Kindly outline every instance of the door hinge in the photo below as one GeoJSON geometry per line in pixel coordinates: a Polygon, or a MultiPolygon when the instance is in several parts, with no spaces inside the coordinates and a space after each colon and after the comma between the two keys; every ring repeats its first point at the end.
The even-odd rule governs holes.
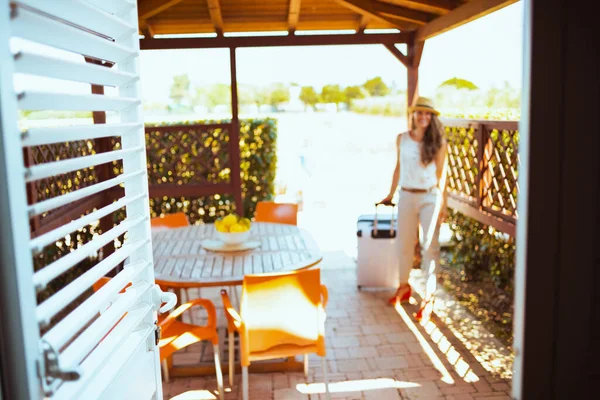
{"type": "Polygon", "coordinates": [[[63,381],[75,381],[80,379],[82,375],[80,367],[78,366],[70,368],[62,368],[60,365],[59,352],[44,340],[40,340],[40,357],[37,361],[37,371],[42,384],[42,387],[46,396],[50,396],[54,394],[59,384],[63,381]]]}

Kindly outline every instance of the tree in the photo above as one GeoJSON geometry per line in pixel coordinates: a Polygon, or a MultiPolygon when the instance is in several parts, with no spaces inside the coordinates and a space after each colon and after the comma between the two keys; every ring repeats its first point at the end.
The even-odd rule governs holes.
{"type": "Polygon", "coordinates": [[[321,97],[324,103],[334,103],[337,105],[345,101],[345,97],[339,85],[325,85],[322,89],[321,93],[321,97]]]}
{"type": "Polygon", "coordinates": [[[348,106],[349,107],[352,100],[355,99],[361,99],[365,97],[365,94],[363,89],[359,86],[349,86],[344,89],[344,95],[346,99],[346,102],[348,106]]]}
{"type": "Polygon", "coordinates": [[[181,74],[173,77],[173,82],[170,89],[170,97],[176,105],[181,105],[183,102],[183,100],[190,97],[190,82],[189,78],[187,74],[181,74]]]}
{"type": "Polygon", "coordinates": [[[319,97],[317,93],[313,87],[311,86],[305,86],[301,88],[301,92],[300,93],[299,98],[305,105],[306,106],[310,106],[314,109],[315,105],[319,102],[319,97]]]}
{"type": "Polygon", "coordinates": [[[453,87],[457,89],[477,90],[478,88],[473,82],[460,78],[454,77],[452,78],[447,80],[438,86],[439,87],[453,87]]]}
{"type": "Polygon", "coordinates": [[[281,84],[277,84],[273,89],[270,96],[270,103],[273,107],[277,108],[280,104],[288,102],[290,100],[289,89],[285,85],[281,84]]]}
{"type": "Polygon", "coordinates": [[[363,86],[371,96],[380,97],[384,96],[390,93],[390,88],[383,82],[382,78],[378,76],[367,81],[363,85],[363,86]]]}
{"type": "Polygon", "coordinates": [[[199,105],[203,105],[211,109],[219,105],[231,105],[231,90],[229,85],[225,84],[215,84],[208,87],[197,88],[193,103],[194,106],[199,105]]]}

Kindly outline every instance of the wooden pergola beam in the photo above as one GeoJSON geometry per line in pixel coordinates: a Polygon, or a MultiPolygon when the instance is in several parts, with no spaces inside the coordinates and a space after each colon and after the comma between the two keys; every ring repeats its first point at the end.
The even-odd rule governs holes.
{"type": "Polygon", "coordinates": [[[362,15],[356,32],[362,34],[365,30],[367,26],[370,21],[370,19],[368,16],[364,15],[362,15]]]}
{"type": "Polygon", "coordinates": [[[288,17],[288,31],[291,35],[295,32],[299,19],[301,3],[301,0],[290,0],[289,6],[288,17]]]}
{"type": "Polygon", "coordinates": [[[378,2],[370,0],[335,0],[340,4],[353,11],[369,17],[378,19],[397,26],[401,29],[413,29],[430,21],[435,18],[435,15],[412,9],[393,5],[388,3],[378,2]]]}
{"type": "Polygon", "coordinates": [[[519,0],[473,0],[456,8],[449,13],[435,19],[417,30],[415,40],[420,42],[455,28],[482,17],[518,1],[519,0]]]}
{"type": "Polygon", "coordinates": [[[140,20],[139,23],[139,28],[142,33],[145,37],[152,38],[154,37],[154,31],[151,26],[148,22],[147,20],[140,20]]]}
{"type": "Polygon", "coordinates": [[[418,28],[421,24],[417,24],[390,17],[383,15],[381,15],[375,7],[373,2],[366,0],[334,0],[339,4],[359,14],[368,18],[392,25],[395,28],[402,30],[413,30],[418,28]]]}
{"type": "Polygon", "coordinates": [[[300,46],[331,45],[387,44],[402,43],[408,43],[411,37],[411,33],[401,33],[391,34],[355,34],[349,35],[345,34],[331,35],[304,35],[241,37],[194,38],[149,39],[145,38],[140,40],[140,49],[145,50],[183,49],[190,48],[214,48],[259,47],[300,46]]]}
{"type": "Polygon", "coordinates": [[[214,26],[216,32],[218,36],[223,36],[224,26],[221,9],[219,0],[207,0],[208,7],[211,20],[214,26]]]}
{"type": "Polygon", "coordinates": [[[139,20],[146,20],[176,5],[183,0],[170,0],[166,1],[162,0],[157,2],[147,2],[141,3],[138,12],[139,20]]]}
{"type": "Polygon", "coordinates": [[[399,6],[401,6],[421,11],[438,15],[442,15],[446,14],[461,4],[461,2],[457,0],[386,0],[390,3],[399,6]]]}
{"type": "Polygon", "coordinates": [[[409,68],[411,65],[410,61],[408,56],[404,55],[398,48],[396,48],[394,44],[384,44],[384,45],[388,50],[393,55],[406,67],[409,68]]]}

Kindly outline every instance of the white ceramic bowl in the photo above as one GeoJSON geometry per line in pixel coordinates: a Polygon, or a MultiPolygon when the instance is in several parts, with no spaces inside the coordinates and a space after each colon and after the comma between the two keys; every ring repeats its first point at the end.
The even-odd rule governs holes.
{"type": "Polygon", "coordinates": [[[240,244],[245,242],[249,239],[250,235],[250,230],[243,232],[222,232],[215,230],[216,238],[221,241],[228,245],[235,245],[240,244]]]}

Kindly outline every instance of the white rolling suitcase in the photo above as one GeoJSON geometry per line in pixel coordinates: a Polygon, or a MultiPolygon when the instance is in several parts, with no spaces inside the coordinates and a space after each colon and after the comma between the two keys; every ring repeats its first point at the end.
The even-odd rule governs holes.
{"type": "Polygon", "coordinates": [[[392,213],[384,216],[378,215],[376,203],[376,210],[374,215],[364,215],[359,217],[357,225],[357,281],[358,289],[367,288],[397,288],[399,284],[400,273],[399,268],[397,240],[397,235],[392,204],[392,213]]]}

